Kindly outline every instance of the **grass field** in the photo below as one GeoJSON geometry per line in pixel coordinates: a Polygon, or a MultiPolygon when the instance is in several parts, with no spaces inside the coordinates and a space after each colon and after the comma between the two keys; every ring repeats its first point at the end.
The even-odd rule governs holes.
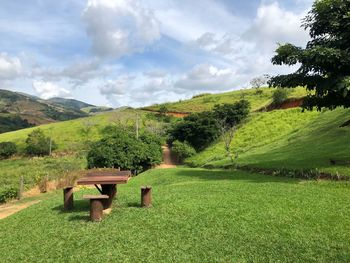
{"type": "MultiPolygon", "coordinates": [[[[110,124],[120,124],[134,125],[136,118],[136,112],[140,119],[140,127],[142,128],[150,124],[160,124],[155,119],[150,117],[155,114],[129,109],[119,111],[114,111],[97,114],[93,116],[67,121],[43,125],[42,124],[39,128],[44,131],[46,135],[51,136],[58,146],[58,151],[62,151],[75,152],[82,149],[84,141],[88,139],[92,141],[96,140],[100,138],[100,131],[106,126],[110,124]],[[84,136],[81,130],[87,127],[91,127],[88,136],[84,136]]],[[[29,133],[38,128],[38,127],[34,127],[16,131],[0,134],[0,142],[7,141],[11,141],[16,143],[20,151],[23,151],[25,145],[25,141],[29,133]]]]}
{"type": "MultiPolygon", "coordinates": [[[[155,110],[159,110],[161,106],[166,106],[168,111],[183,112],[198,112],[212,109],[216,104],[229,103],[233,103],[238,101],[243,98],[247,100],[251,103],[252,111],[257,110],[268,105],[272,102],[272,95],[275,90],[274,88],[260,88],[264,92],[261,94],[256,94],[256,90],[254,89],[238,90],[224,93],[214,94],[210,94],[176,102],[153,105],[145,108],[146,109],[155,110]]],[[[306,94],[305,88],[296,88],[290,90],[288,97],[293,98],[297,98],[304,97],[306,94]]]]}
{"type": "Polygon", "coordinates": [[[2,262],[244,262],[350,262],[350,182],[307,181],[230,171],[191,169],[151,170],[132,179],[128,184],[119,187],[118,198],[111,213],[100,223],[92,223],[88,221],[88,202],[82,199],[82,195],[97,190],[85,190],[75,193],[75,211],[68,213],[62,212],[62,196],[61,192],[0,222],[0,250],[2,262]],[[153,186],[153,207],[149,209],[139,208],[140,186],[145,184],[153,186]]]}
{"type": "MultiPolygon", "coordinates": [[[[316,112],[303,112],[299,109],[290,109],[288,110],[276,110],[271,112],[257,113],[253,114],[250,118],[237,132],[231,145],[231,148],[234,153],[238,153],[238,159],[235,161],[240,165],[245,165],[262,168],[286,168],[295,169],[318,168],[322,171],[336,174],[337,173],[350,176],[350,165],[330,165],[330,159],[346,161],[350,161],[350,126],[340,128],[339,126],[350,118],[350,110],[339,109],[332,111],[316,112]]],[[[210,165],[216,167],[223,167],[232,163],[224,151],[224,143],[220,141],[195,156],[187,160],[190,165],[197,166],[210,165]]]]}

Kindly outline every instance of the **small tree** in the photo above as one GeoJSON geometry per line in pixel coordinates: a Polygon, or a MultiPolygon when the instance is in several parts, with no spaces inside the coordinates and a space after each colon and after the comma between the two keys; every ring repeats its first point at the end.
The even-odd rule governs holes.
{"type": "Polygon", "coordinates": [[[236,126],[231,127],[227,125],[223,120],[221,123],[221,131],[222,137],[224,144],[224,148],[227,155],[230,159],[233,164],[234,160],[231,149],[231,144],[233,140],[234,136],[236,132],[236,126]]]}
{"type": "Polygon", "coordinates": [[[11,142],[1,142],[0,145],[0,159],[5,159],[9,158],[15,154],[17,153],[17,147],[15,143],[11,142]]]}
{"type": "Polygon", "coordinates": [[[214,116],[215,116],[217,120],[224,121],[225,123],[228,127],[232,127],[238,124],[244,119],[248,116],[250,109],[250,103],[246,100],[241,100],[237,102],[232,104],[227,104],[215,105],[213,110],[214,116]]]}
{"type": "Polygon", "coordinates": [[[183,162],[184,160],[185,159],[192,156],[196,154],[196,152],[194,148],[186,142],[181,142],[177,140],[172,143],[172,150],[174,154],[176,154],[177,157],[179,162],[183,162]]]}
{"type": "Polygon", "coordinates": [[[273,103],[274,105],[278,105],[284,102],[288,97],[288,93],[286,89],[282,88],[277,88],[273,93],[272,100],[273,98],[273,103]]]}
{"type": "Polygon", "coordinates": [[[251,86],[257,90],[257,92],[259,91],[262,86],[267,84],[267,81],[269,77],[267,76],[269,75],[265,75],[257,77],[256,77],[251,80],[250,82],[251,86]]]}
{"type": "Polygon", "coordinates": [[[28,155],[34,155],[41,156],[48,155],[50,154],[50,150],[52,151],[58,148],[56,144],[50,137],[46,137],[44,133],[41,129],[34,129],[28,136],[26,140],[26,146],[25,150],[28,155]]]}

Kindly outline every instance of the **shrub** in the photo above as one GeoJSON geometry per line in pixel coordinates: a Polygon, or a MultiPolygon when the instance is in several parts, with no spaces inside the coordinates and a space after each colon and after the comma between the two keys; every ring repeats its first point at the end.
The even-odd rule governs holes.
{"type": "Polygon", "coordinates": [[[13,155],[17,153],[17,148],[15,143],[11,142],[4,142],[0,143],[0,159],[5,159],[9,158],[13,155]]]}
{"type": "Polygon", "coordinates": [[[205,148],[217,138],[219,137],[220,133],[220,126],[213,113],[211,112],[202,112],[198,113],[192,114],[186,117],[181,121],[177,122],[174,127],[170,131],[170,142],[177,140],[181,142],[187,141],[190,145],[198,151],[202,150],[205,148]]]}
{"type": "Polygon", "coordinates": [[[6,187],[2,189],[0,189],[0,203],[3,203],[10,199],[12,199],[17,197],[17,192],[18,192],[16,188],[12,187],[6,187]]]}
{"type": "Polygon", "coordinates": [[[179,161],[182,162],[183,160],[196,154],[196,152],[194,148],[190,146],[187,142],[174,141],[172,145],[172,149],[173,153],[177,156],[179,161]]]}
{"type": "Polygon", "coordinates": [[[288,97],[288,91],[286,89],[282,88],[277,88],[273,93],[272,100],[273,98],[273,104],[277,105],[283,103],[288,97]]]}
{"type": "Polygon", "coordinates": [[[124,170],[131,170],[135,174],[143,171],[161,162],[162,158],[162,152],[160,140],[156,136],[146,132],[141,133],[138,140],[133,133],[116,128],[112,134],[111,131],[100,140],[92,144],[91,148],[87,156],[88,168],[120,168],[124,170]]]}
{"type": "Polygon", "coordinates": [[[51,145],[51,151],[57,149],[57,145],[56,144],[50,137],[46,137],[42,130],[40,129],[35,129],[34,131],[29,134],[26,140],[26,146],[25,150],[28,155],[35,155],[40,156],[49,155],[50,153],[50,143],[51,145]]]}
{"type": "Polygon", "coordinates": [[[214,112],[214,116],[219,120],[220,120],[224,121],[227,126],[232,127],[238,124],[244,119],[248,116],[250,109],[250,103],[246,100],[241,100],[233,104],[229,104],[215,105],[213,110],[214,112]]]}

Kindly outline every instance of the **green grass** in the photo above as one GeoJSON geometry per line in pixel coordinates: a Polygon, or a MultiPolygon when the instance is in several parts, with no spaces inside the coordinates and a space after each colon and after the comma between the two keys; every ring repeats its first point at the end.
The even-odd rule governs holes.
{"type": "MultiPolygon", "coordinates": [[[[194,98],[188,100],[184,100],[176,102],[153,105],[145,108],[146,109],[155,110],[159,110],[162,105],[165,105],[169,111],[182,112],[198,112],[212,109],[216,104],[229,103],[233,103],[238,101],[243,98],[247,100],[251,103],[252,111],[260,109],[268,105],[272,102],[272,95],[275,90],[274,88],[262,88],[263,92],[262,94],[256,94],[256,90],[254,89],[238,90],[224,93],[214,94],[210,94],[194,98]]],[[[291,98],[297,98],[304,97],[306,94],[305,88],[299,88],[291,89],[288,96],[291,98]]]]}
{"type": "Polygon", "coordinates": [[[37,180],[47,176],[50,181],[62,178],[65,175],[69,172],[80,170],[86,168],[86,161],[84,157],[72,156],[65,156],[63,157],[48,157],[26,158],[22,158],[0,161],[0,193],[5,191],[10,188],[18,189],[20,176],[23,176],[25,189],[28,189],[37,184],[37,180]]]}
{"type": "Polygon", "coordinates": [[[88,202],[81,196],[94,190],[86,190],[75,193],[75,211],[68,213],[62,212],[62,192],[5,219],[0,221],[0,250],[2,262],[350,262],[350,182],[307,181],[230,171],[212,171],[196,169],[171,169],[169,170],[151,170],[133,179],[127,184],[119,187],[118,198],[111,213],[100,223],[92,223],[88,221],[88,202]],[[153,207],[149,209],[139,208],[140,186],[145,184],[153,186],[153,207]]]}
{"type": "MultiPolygon", "coordinates": [[[[258,113],[253,114],[247,122],[239,128],[231,145],[232,151],[239,154],[236,163],[253,167],[264,168],[285,168],[294,169],[317,168],[322,171],[334,174],[350,175],[350,165],[341,165],[331,166],[330,159],[350,161],[350,146],[349,142],[350,134],[350,127],[338,127],[350,118],[350,110],[339,109],[332,111],[317,112],[317,111],[303,113],[300,109],[290,109],[288,110],[278,110],[270,112],[258,113]]],[[[226,156],[223,142],[219,141],[197,155],[186,161],[193,166],[211,165],[215,167],[221,167],[231,164],[230,160],[226,156]]]]}

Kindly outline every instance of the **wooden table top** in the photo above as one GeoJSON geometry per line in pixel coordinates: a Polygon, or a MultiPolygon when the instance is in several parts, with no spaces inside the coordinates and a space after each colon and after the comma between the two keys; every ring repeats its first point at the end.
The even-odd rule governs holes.
{"type": "Polygon", "coordinates": [[[78,179],[77,183],[78,185],[82,185],[113,184],[124,184],[128,182],[128,181],[131,177],[131,172],[129,171],[92,171],[87,173],[87,175],[79,179],[78,179]]]}

